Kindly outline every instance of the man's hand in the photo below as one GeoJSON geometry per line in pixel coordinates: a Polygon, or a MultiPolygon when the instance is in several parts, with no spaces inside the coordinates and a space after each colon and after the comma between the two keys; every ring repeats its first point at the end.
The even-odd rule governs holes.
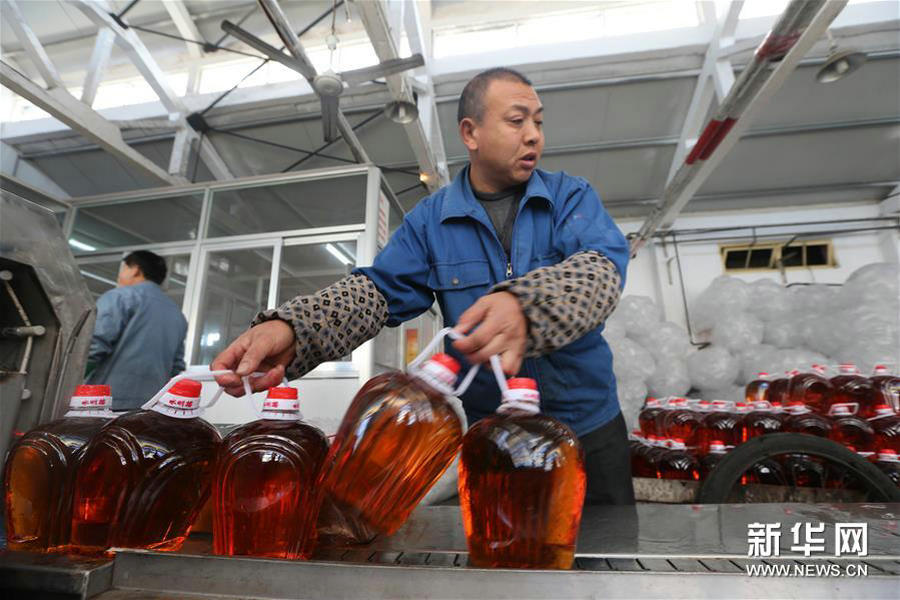
{"type": "Polygon", "coordinates": [[[467,333],[477,325],[477,329],[462,339],[453,342],[453,347],[465,355],[466,360],[472,364],[478,364],[488,361],[491,355],[499,353],[504,373],[510,376],[516,375],[520,369],[527,342],[527,322],[518,299],[508,292],[497,292],[482,297],[461,315],[455,329],[458,333],[467,333]]]}
{"type": "Polygon", "coordinates": [[[216,377],[216,381],[232,396],[241,396],[245,392],[240,378],[255,371],[265,371],[265,375],[249,381],[252,391],[259,391],[279,385],[284,377],[285,369],[294,358],[295,335],[291,326],[284,321],[275,319],[255,326],[242,334],[214,359],[210,366],[211,370],[229,369],[236,373],[216,377]]]}

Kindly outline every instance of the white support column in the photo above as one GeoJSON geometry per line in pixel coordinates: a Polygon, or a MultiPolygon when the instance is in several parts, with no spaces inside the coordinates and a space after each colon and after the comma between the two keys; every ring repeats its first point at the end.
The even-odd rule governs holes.
{"type": "Polygon", "coordinates": [[[176,185],[184,183],[183,179],[172,176],[124,142],[118,127],[105,119],[93,110],[69,94],[67,90],[61,87],[45,90],[21,73],[11,67],[4,62],[0,62],[0,84],[28,100],[80,134],[144,174],[166,185],[176,185]]]}
{"type": "Polygon", "coordinates": [[[2,15],[22,45],[25,52],[36,68],[45,82],[47,88],[64,87],[58,72],[50,60],[39,40],[25,20],[15,0],[3,0],[0,4],[2,15]]]}
{"type": "Polygon", "coordinates": [[[187,177],[187,171],[190,160],[192,143],[195,138],[194,132],[188,128],[183,127],[176,131],[170,156],[170,160],[168,168],[168,172],[173,175],[177,175],[183,177],[187,177]]]}
{"type": "Polygon", "coordinates": [[[705,57],[673,157],[666,182],[670,181],[697,140],[703,126],[705,117],[714,98],[720,102],[726,97],[734,82],[733,68],[729,60],[721,56],[722,52],[733,43],[735,31],[744,0],[737,0],[729,3],[724,15],[716,15],[715,3],[702,1],[700,5],[705,22],[715,23],[705,57]]]}
{"type": "MultiPolygon", "coordinates": [[[[427,74],[428,56],[424,54],[426,61],[426,74],[423,80],[420,76],[418,87],[422,87],[427,91],[420,95],[418,104],[420,118],[404,126],[413,151],[428,188],[433,191],[449,182],[449,176],[446,165],[446,159],[442,141],[439,136],[435,139],[436,129],[433,125],[436,111],[433,90],[430,79],[427,74]],[[422,113],[429,124],[428,128],[421,118],[422,113]]],[[[380,61],[400,58],[397,41],[400,37],[400,32],[392,30],[390,24],[392,12],[388,4],[383,0],[366,0],[355,2],[371,42],[380,61]]],[[[402,73],[386,77],[388,87],[394,100],[412,102],[413,98],[409,75],[402,73]]],[[[408,14],[404,19],[407,29],[410,21],[419,22],[418,26],[413,26],[415,33],[407,37],[422,40],[426,39],[427,35],[418,16],[419,2],[407,2],[404,9],[408,14]]],[[[402,0],[392,0],[393,4],[402,0]]]]}
{"type": "Polygon", "coordinates": [[[93,105],[99,85],[101,82],[107,65],[111,55],[111,51],[115,40],[115,34],[109,29],[104,27],[98,30],[94,47],[87,71],[83,87],[81,101],[89,106],[93,105]]]}
{"type": "MultiPolygon", "coordinates": [[[[204,41],[196,25],[187,8],[181,0],[169,0],[163,3],[181,37],[200,42],[204,41]]],[[[202,57],[203,53],[199,44],[186,43],[187,51],[193,63],[190,68],[187,89],[187,94],[192,95],[198,92],[200,68],[198,62],[202,57]]]]}

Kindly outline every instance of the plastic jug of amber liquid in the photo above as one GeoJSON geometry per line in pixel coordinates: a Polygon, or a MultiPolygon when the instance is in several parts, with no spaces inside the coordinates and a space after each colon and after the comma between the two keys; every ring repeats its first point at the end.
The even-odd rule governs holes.
{"type": "Polygon", "coordinates": [[[322,431],[302,421],[297,388],[285,386],[269,388],[258,419],[235,429],[224,438],[217,463],[213,496],[213,545],[215,554],[295,559],[308,559],[314,546],[320,498],[316,485],[329,446],[322,431]]]}
{"type": "Polygon", "coordinates": [[[39,426],[25,433],[9,451],[4,474],[7,543],[10,550],[34,551],[64,551],[69,541],[72,507],[72,486],[76,469],[86,444],[114,415],[111,411],[112,401],[109,385],[79,385],[70,400],[68,412],[61,418],[39,426]]]}
{"type": "Polygon", "coordinates": [[[320,545],[367,543],[379,534],[391,535],[402,525],[415,507],[451,463],[457,452],[462,438],[462,424],[446,397],[462,394],[474,377],[478,367],[472,367],[458,389],[454,388],[460,368],[458,362],[447,354],[437,354],[426,360],[447,335],[460,335],[447,328],[440,332],[408,367],[407,372],[392,371],[372,377],[356,394],[339,427],[322,471],[321,484],[324,494],[318,525],[320,545]]]}
{"type": "Polygon", "coordinates": [[[161,550],[178,550],[186,538],[197,515],[210,494],[213,470],[221,438],[215,428],[201,418],[203,410],[214,403],[222,393],[221,388],[207,405],[201,403],[201,380],[212,381],[215,375],[230,372],[229,371],[190,370],[172,379],[140,410],[129,412],[108,423],[87,446],[75,479],[71,543],[76,552],[97,553],[115,547],[161,550]]]}
{"type": "Polygon", "coordinates": [[[572,565],[586,487],[583,451],[573,430],[555,419],[539,412],[539,395],[535,380],[526,378],[505,379],[495,355],[491,360],[502,392],[502,401],[495,415],[478,421],[464,436],[459,467],[459,496],[469,553],[469,565],[480,567],[567,569],[572,565]]]}

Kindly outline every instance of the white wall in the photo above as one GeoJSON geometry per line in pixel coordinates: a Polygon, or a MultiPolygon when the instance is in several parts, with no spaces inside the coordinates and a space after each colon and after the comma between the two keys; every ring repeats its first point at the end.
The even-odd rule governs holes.
{"type": "MultiPolygon", "coordinates": [[[[686,321],[677,265],[671,243],[664,249],[662,244],[656,242],[643,247],[629,265],[625,294],[649,296],[662,306],[665,318],[685,327],[686,321]]],[[[875,262],[897,262],[900,235],[893,231],[888,233],[870,232],[850,235],[820,236],[832,239],[837,266],[833,268],[786,269],[786,282],[843,283],[853,271],[864,265],[875,262]]],[[[877,203],[858,206],[816,206],[795,208],[724,212],[686,215],[678,219],[673,229],[746,226],[879,217],[881,209],[877,203]]],[[[719,251],[719,242],[712,240],[708,243],[685,243],[678,246],[684,280],[684,286],[689,306],[714,278],[725,274],[719,251]]],[[[785,234],[782,239],[788,239],[795,233],[822,230],[822,227],[787,225],[774,231],[785,234]]],[[[777,270],[769,273],[756,271],[746,274],[730,274],[748,281],[767,278],[782,281],[777,270]]],[[[626,234],[638,230],[642,220],[619,221],[620,227],[626,234]]],[[[724,232],[722,236],[735,236],[744,232],[724,232]]],[[[729,240],[725,243],[740,243],[740,240],[729,240]]]]}

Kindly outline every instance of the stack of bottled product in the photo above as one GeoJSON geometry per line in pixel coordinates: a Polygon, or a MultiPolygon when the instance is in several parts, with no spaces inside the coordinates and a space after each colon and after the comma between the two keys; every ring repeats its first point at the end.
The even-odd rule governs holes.
{"type": "Polygon", "coordinates": [[[355,396],[330,447],[323,433],[302,421],[297,388],[286,386],[269,388],[260,410],[244,377],[245,394],[261,418],[231,431],[224,439],[201,415],[221,394],[221,388],[208,404],[201,401],[202,382],[226,372],[194,372],[174,378],[141,409],[116,416],[109,409],[113,401],[107,386],[79,386],[64,417],[26,433],[11,450],[5,467],[6,517],[9,550],[103,554],[116,547],[171,551],[180,550],[206,501],[213,497],[213,553],[286,559],[309,559],[316,545],[362,543],[397,530],[460,451],[460,494],[471,564],[482,567],[569,568],[572,564],[585,490],[584,451],[570,428],[541,412],[536,381],[524,378],[505,380],[496,356],[491,361],[502,394],[497,414],[480,422],[466,434],[447,397],[460,394],[475,376],[476,367],[455,388],[461,365],[452,357],[439,353],[425,359],[450,330],[444,330],[404,372],[387,372],[370,379],[355,396]]]}
{"type": "MultiPolygon", "coordinates": [[[[793,370],[777,377],[762,372],[746,386],[744,402],[698,400],[675,397],[660,399],[648,398],[639,416],[639,429],[632,432],[632,470],[635,477],[688,480],[700,480],[707,476],[732,448],[752,438],[772,433],[789,432],[820,436],[837,442],[877,465],[900,486],[900,377],[890,373],[886,366],[878,364],[870,376],[863,376],[853,364],[846,363],[832,369],[816,364],[803,371],[793,370]]],[[[832,480],[816,458],[797,454],[758,463],[742,476],[742,482],[815,487],[847,487],[846,482],[832,480]]]]}

